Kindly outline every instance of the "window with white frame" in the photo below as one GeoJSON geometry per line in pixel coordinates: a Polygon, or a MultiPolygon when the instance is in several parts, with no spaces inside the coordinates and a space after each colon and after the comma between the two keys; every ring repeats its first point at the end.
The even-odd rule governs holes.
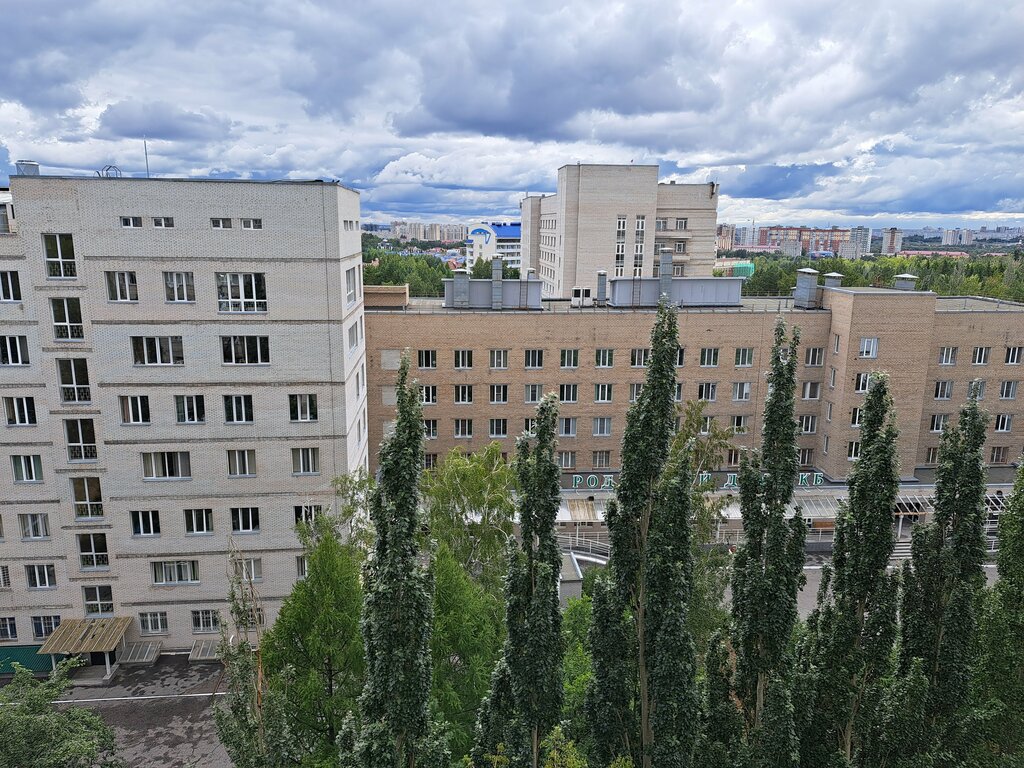
{"type": "Polygon", "coordinates": [[[823,454],[827,455],[829,451],[830,439],[829,435],[825,435],[823,438],[822,443],[823,454]]]}
{"type": "Polygon", "coordinates": [[[236,578],[245,583],[257,583],[263,581],[262,559],[250,557],[239,557],[233,559],[233,568],[236,578]]]}
{"type": "Polygon", "coordinates": [[[163,611],[139,612],[140,635],[159,635],[168,633],[168,626],[167,612],[163,611]]]}
{"type": "Polygon", "coordinates": [[[153,584],[170,586],[177,584],[199,584],[199,560],[156,560],[153,564],[153,584]]]}
{"type": "Polygon", "coordinates": [[[138,537],[148,537],[159,536],[161,531],[160,527],[159,510],[134,510],[129,512],[132,528],[132,535],[138,537]]]}
{"type": "Polygon", "coordinates": [[[508,384],[491,384],[489,388],[490,390],[490,404],[506,404],[508,401],[508,384]]]}
{"type": "Polygon", "coordinates": [[[154,228],[163,228],[165,229],[174,228],[174,218],[167,216],[159,216],[157,217],[153,217],[153,224],[154,228]]]}
{"type": "Polygon", "coordinates": [[[596,470],[603,469],[607,469],[611,467],[611,450],[599,450],[592,452],[592,468],[596,470]]]}
{"type": "Polygon", "coordinates": [[[839,334],[833,334],[833,354],[839,354],[840,350],[841,338],[839,334]]]}
{"type": "Polygon", "coordinates": [[[317,394],[289,394],[289,406],[290,420],[294,422],[314,422],[318,420],[317,398],[317,394]]]}
{"type": "Polygon", "coordinates": [[[1008,380],[1006,381],[1002,381],[1000,385],[1000,393],[999,398],[1005,400],[1012,400],[1016,398],[1018,383],[1016,380],[1008,380]]]}
{"type": "Polygon", "coordinates": [[[17,630],[15,617],[0,617],[0,641],[4,641],[17,640],[17,630]]]}
{"type": "Polygon", "coordinates": [[[304,505],[296,505],[293,507],[295,523],[298,524],[312,525],[316,519],[325,513],[325,509],[323,505],[315,504],[306,504],[304,505]]]}
{"type": "Polygon", "coordinates": [[[438,423],[436,419],[423,419],[424,438],[428,440],[437,439],[438,435],[438,423]]]}
{"type": "Polygon", "coordinates": [[[559,420],[559,436],[564,437],[576,437],[576,417],[561,417],[559,420]]]}
{"type": "Polygon", "coordinates": [[[437,365],[437,355],[436,350],[431,349],[429,350],[418,350],[417,353],[418,369],[436,369],[437,365]]]}
{"type": "Polygon", "coordinates": [[[491,349],[489,352],[489,368],[495,370],[508,369],[508,349],[491,349]]]}
{"type": "Polygon", "coordinates": [[[824,348],[820,347],[809,347],[805,349],[805,367],[819,367],[823,366],[824,356],[824,348]]]}
{"type": "Polygon", "coordinates": [[[525,435],[530,436],[534,436],[536,429],[536,418],[532,417],[527,417],[529,418],[524,419],[524,426],[523,431],[525,435]]]}
{"type": "Polygon", "coordinates": [[[741,461],[742,451],[737,448],[729,448],[726,453],[726,465],[730,467],[735,467],[739,465],[741,461]]]}
{"type": "Polygon", "coordinates": [[[578,402],[578,384],[561,384],[559,387],[559,399],[561,403],[574,403],[578,402]]]}
{"type": "Polygon", "coordinates": [[[149,366],[184,365],[182,336],[156,336],[150,337],[132,336],[131,342],[134,364],[149,366]]]}
{"type": "Polygon", "coordinates": [[[15,483],[39,483],[43,481],[41,462],[41,455],[12,455],[13,476],[15,483]]]}
{"type": "Polygon", "coordinates": [[[229,365],[265,365],[270,363],[269,336],[221,336],[221,342],[223,363],[229,365]]]}
{"type": "Polygon", "coordinates": [[[345,273],[346,285],[346,302],[348,306],[355,303],[361,298],[361,268],[358,266],[347,269],[345,273]]]}
{"type": "Polygon", "coordinates": [[[225,415],[225,422],[230,424],[235,423],[250,423],[254,422],[253,401],[252,395],[223,395],[225,415]]]}
{"type": "Polygon", "coordinates": [[[507,419],[501,418],[493,418],[489,420],[489,436],[492,438],[504,438],[508,437],[507,419]]]}
{"type": "Polygon", "coordinates": [[[719,363],[719,348],[702,348],[700,354],[700,367],[717,367],[719,363]]]}
{"type": "Polygon", "coordinates": [[[860,339],[860,343],[858,353],[858,357],[864,359],[873,359],[878,357],[878,339],[865,337],[860,339]]]}
{"type": "Polygon", "coordinates": [[[16,271],[0,271],[0,303],[5,302],[18,302],[22,300],[22,294],[20,284],[19,273],[16,271]]]}
{"type": "Polygon", "coordinates": [[[122,228],[142,228],[142,216],[122,216],[120,219],[122,228]]]}
{"type": "Polygon", "coordinates": [[[61,622],[61,615],[41,615],[39,616],[31,616],[31,620],[33,628],[33,638],[36,640],[44,640],[50,636],[57,628],[61,622]]]}
{"type": "Polygon", "coordinates": [[[57,363],[61,403],[71,404],[75,403],[82,404],[91,402],[91,392],[87,359],[83,358],[73,358],[69,359],[57,359],[57,363]]]}
{"type": "Polygon", "coordinates": [[[804,414],[799,417],[799,426],[801,434],[816,434],[817,416],[812,414],[804,414]]]}
{"type": "Polygon", "coordinates": [[[941,347],[939,351],[939,365],[948,366],[952,366],[956,364],[958,352],[958,347],[945,346],[947,347],[941,347]]]}
{"type": "Polygon", "coordinates": [[[104,570],[109,568],[109,556],[106,537],[105,533],[86,533],[77,535],[81,570],[104,570]]]}
{"type": "Polygon", "coordinates": [[[259,230],[263,229],[261,218],[241,218],[241,228],[244,230],[259,230]]]}
{"type": "Polygon", "coordinates": [[[683,403],[684,382],[676,381],[674,387],[674,402],[679,403],[683,403]]]}
{"type": "Polygon", "coordinates": [[[213,511],[209,508],[193,508],[184,510],[184,530],[187,535],[208,535],[213,533],[213,511]]]}
{"type": "Polygon", "coordinates": [[[631,351],[631,359],[630,366],[636,368],[648,367],[650,356],[650,348],[633,348],[631,351]]]}
{"type": "Polygon", "coordinates": [[[5,366],[25,366],[30,365],[27,337],[25,336],[0,336],[0,365],[5,366]]]}
{"type": "Polygon", "coordinates": [[[576,451],[558,451],[557,456],[558,466],[563,469],[573,469],[576,465],[576,451]]]}
{"type": "Polygon", "coordinates": [[[252,477],[256,476],[255,449],[232,449],[227,451],[228,465],[228,476],[233,478],[252,477]]]}
{"type": "MultiPolygon", "coordinates": [[[[296,556],[296,567],[297,579],[304,579],[308,573],[308,558],[304,555],[296,556]]],[[[425,454],[425,462],[427,455],[437,456],[435,454],[425,454]]],[[[424,467],[426,470],[432,467],[424,467]]]]}
{"type": "Polygon", "coordinates": [[[176,422],[179,424],[200,424],[205,423],[205,401],[203,395],[175,395],[175,404],[176,422]]]}
{"type": "Polygon", "coordinates": [[[54,338],[59,341],[80,341],[84,339],[84,327],[80,299],[72,297],[50,298],[54,338]]]}
{"type": "Polygon", "coordinates": [[[212,229],[228,229],[232,228],[232,218],[227,218],[218,217],[210,219],[212,229]]]}
{"type": "Polygon", "coordinates": [[[318,447],[292,448],[292,473],[295,475],[316,475],[320,473],[320,456],[318,447]]]}
{"type": "Polygon", "coordinates": [[[860,456],[860,441],[848,441],[847,456],[848,460],[852,461],[858,459],[860,456]]]}
{"type": "Polygon", "coordinates": [[[987,365],[990,359],[991,347],[974,347],[972,357],[972,365],[987,365]]]}
{"type": "Polygon", "coordinates": [[[1007,347],[1005,357],[1005,364],[1010,365],[1020,365],[1024,356],[1024,347],[1018,346],[1013,346],[1011,347],[1007,347]]]}
{"type": "Polygon", "coordinates": [[[43,234],[44,250],[48,278],[73,278],[77,276],[73,238],[71,234],[43,234]]]}
{"type": "Polygon", "coordinates": [[[83,590],[84,610],[87,617],[109,616],[113,614],[114,610],[114,606],[111,586],[103,585],[95,586],[83,586],[83,590]]]}
{"type": "Polygon", "coordinates": [[[77,520],[84,520],[102,518],[104,513],[100,481],[99,477],[72,477],[71,481],[74,515],[77,520]]]}
{"type": "Polygon", "coordinates": [[[31,426],[37,424],[35,401],[33,397],[3,397],[4,412],[7,426],[31,426]]]}
{"type": "Polygon", "coordinates": [[[947,427],[949,419],[949,414],[932,414],[930,418],[930,431],[936,433],[942,432],[947,427]]]}
{"type": "Polygon", "coordinates": [[[527,349],[524,353],[524,366],[528,369],[539,369],[543,367],[543,349],[527,349]]]}
{"type": "Polygon", "coordinates": [[[802,399],[807,400],[818,400],[820,397],[820,382],[813,382],[807,381],[802,383],[802,399]]]}
{"type": "Polygon", "coordinates": [[[540,384],[526,384],[525,387],[524,402],[527,404],[532,404],[539,403],[543,395],[543,386],[540,384]]]}
{"type": "Polygon", "coordinates": [[[698,400],[713,402],[716,400],[717,390],[717,382],[703,382],[698,383],[697,390],[698,400]]]}
{"type": "Polygon", "coordinates": [[[808,467],[813,466],[813,448],[800,448],[798,457],[799,465],[802,467],[808,467]]]}
{"type": "Polygon", "coordinates": [[[142,452],[143,478],[147,480],[178,480],[191,479],[190,453],[185,451],[142,452]]]}
{"type": "Polygon", "coordinates": [[[45,563],[43,564],[29,564],[25,566],[27,585],[28,589],[55,589],[56,585],[55,565],[51,563],[45,563]]]}
{"type": "Polygon", "coordinates": [[[454,438],[468,439],[473,437],[473,424],[472,419],[456,419],[454,423],[454,438]]]}
{"type": "Polygon", "coordinates": [[[613,395],[613,385],[609,383],[604,384],[594,384],[594,403],[611,403],[613,395]]]}
{"type": "Polygon", "coordinates": [[[64,422],[68,462],[88,462],[95,461],[98,456],[98,450],[94,428],[94,423],[92,419],[65,419],[64,422]]]}
{"type": "Polygon", "coordinates": [[[830,370],[829,381],[829,387],[834,389],[836,384],[837,370],[833,366],[830,370]]]}
{"type": "Polygon", "coordinates": [[[984,380],[977,379],[969,383],[969,394],[974,396],[977,401],[984,400],[986,389],[986,381],[984,380]]]}
{"type": "Polygon", "coordinates": [[[604,437],[611,436],[612,432],[612,417],[593,417],[593,436],[598,437],[604,437]]]}
{"type": "Polygon", "coordinates": [[[260,530],[260,511],[258,507],[232,507],[230,511],[232,529],[232,533],[240,534],[251,533],[258,533],[260,530]]]}
{"type": "Polygon", "coordinates": [[[21,538],[25,540],[42,539],[50,539],[49,516],[47,513],[23,513],[18,515],[19,523],[21,530],[21,538]]]}
{"type": "Polygon", "coordinates": [[[265,273],[216,273],[218,305],[218,311],[222,313],[262,313],[268,310],[265,273]]]}
{"type": "Polygon", "coordinates": [[[150,418],[149,397],[144,395],[135,395],[133,396],[120,396],[119,401],[121,416],[121,423],[128,425],[142,425],[150,423],[150,418]]]}
{"type": "Polygon", "coordinates": [[[828,401],[826,404],[826,422],[832,422],[833,403],[828,401]]]}
{"type": "Polygon", "coordinates": [[[990,455],[990,464],[1004,464],[1008,463],[1009,449],[1005,446],[995,446],[997,447],[992,447],[990,455]]]}
{"type": "Polygon", "coordinates": [[[701,419],[700,434],[707,435],[711,433],[714,425],[714,416],[702,416],[701,419]]]}
{"type": "Polygon", "coordinates": [[[202,634],[215,633],[219,631],[220,623],[220,617],[219,612],[215,609],[200,609],[191,611],[192,625],[192,630],[194,634],[202,634]]]}
{"type": "Polygon", "coordinates": [[[610,348],[600,348],[595,350],[595,367],[600,368],[609,368],[613,367],[614,357],[614,349],[610,348]]]}
{"type": "Polygon", "coordinates": [[[753,367],[754,348],[746,348],[737,348],[735,351],[735,367],[753,367]]]}
{"type": "Polygon", "coordinates": [[[862,424],[864,409],[860,406],[852,408],[850,426],[853,427],[860,427],[862,424]]]}
{"type": "Polygon", "coordinates": [[[733,415],[731,418],[731,429],[736,434],[745,434],[748,430],[748,415],[733,415]]]}
{"type": "Polygon", "coordinates": [[[994,421],[994,432],[1005,433],[1011,431],[1013,415],[1011,414],[996,414],[994,421]]]}
{"type": "Polygon", "coordinates": [[[741,402],[742,401],[749,401],[751,396],[751,382],[733,382],[733,393],[732,397],[733,401],[741,402]]]}
{"type": "Polygon", "coordinates": [[[934,397],[935,400],[950,400],[952,396],[953,386],[953,380],[940,380],[935,382],[934,397]]]}
{"type": "Polygon", "coordinates": [[[138,292],[136,275],[135,271],[105,271],[108,300],[112,302],[126,303],[138,301],[138,292]]]}
{"type": "Polygon", "coordinates": [[[192,272],[178,271],[176,272],[164,272],[165,300],[170,303],[195,303],[194,276],[192,272]]]}
{"type": "Polygon", "coordinates": [[[473,401],[473,385],[465,384],[457,384],[454,388],[454,402],[457,404],[471,404],[473,401]]]}
{"type": "Polygon", "coordinates": [[[871,373],[857,373],[855,377],[855,393],[866,393],[868,390],[870,385],[871,373]]]}
{"type": "Polygon", "coordinates": [[[579,365],[579,349],[560,349],[560,368],[566,369],[569,368],[577,368],[579,365]]]}
{"type": "Polygon", "coordinates": [[[454,369],[471,369],[473,366],[473,351],[465,349],[458,349],[454,351],[454,369]]]}
{"type": "Polygon", "coordinates": [[[433,405],[437,403],[437,385],[420,385],[420,397],[422,405],[433,405]]]}

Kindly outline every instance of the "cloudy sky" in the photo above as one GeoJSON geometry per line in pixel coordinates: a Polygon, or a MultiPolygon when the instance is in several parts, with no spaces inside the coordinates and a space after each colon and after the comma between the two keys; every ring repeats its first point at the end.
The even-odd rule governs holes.
{"type": "Polygon", "coordinates": [[[720,221],[890,225],[1024,224],[1024,3],[1014,0],[686,0],[682,2],[579,0],[320,0],[5,0],[2,13],[3,65],[0,69],[0,186],[18,158],[38,160],[46,172],[87,173],[113,162],[127,174],[145,173],[142,137],[146,135],[153,175],[334,178],[362,190],[365,220],[516,217],[523,192],[554,191],[556,168],[572,162],[658,163],[664,179],[721,182],[720,221]]]}

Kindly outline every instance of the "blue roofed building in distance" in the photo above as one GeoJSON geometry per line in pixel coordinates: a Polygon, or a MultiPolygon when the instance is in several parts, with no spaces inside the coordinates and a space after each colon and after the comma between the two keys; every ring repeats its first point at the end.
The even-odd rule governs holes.
{"type": "Polygon", "coordinates": [[[496,222],[482,223],[470,225],[467,239],[466,260],[466,267],[471,269],[478,260],[489,261],[499,255],[507,266],[519,269],[521,265],[521,222],[506,223],[496,222]]]}

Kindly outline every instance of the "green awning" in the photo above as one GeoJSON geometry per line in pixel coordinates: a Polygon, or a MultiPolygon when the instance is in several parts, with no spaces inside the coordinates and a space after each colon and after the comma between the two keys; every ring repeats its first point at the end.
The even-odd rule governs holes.
{"type": "Polygon", "coordinates": [[[14,673],[13,665],[15,662],[37,673],[49,673],[51,669],[51,662],[48,656],[38,654],[39,645],[0,645],[0,675],[10,675],[14,673]]]}

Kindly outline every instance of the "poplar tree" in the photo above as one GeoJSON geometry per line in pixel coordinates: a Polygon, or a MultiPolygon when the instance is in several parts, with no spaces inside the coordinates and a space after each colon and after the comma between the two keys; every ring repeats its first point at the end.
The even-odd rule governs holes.
{"type": "Polygon", "coordinates": [[[985,582],[983,570],[984,548],[983,534],[985,481],[983,449],[988,419],[979,408],[974,395],[960,411],[958,424],[944,430],[940,444],[933,521],[914,530],[911,559],[903,565],[899,673],[912,675],[917,662],[928,683],[924,722],[930,732],[931,756],[936,765],[960,765],[978,733],[970,699],[977,624],[977,605],[985,582]]]}
{"type": "Polygon", "coordinates": [[[501,660],[492,679],[492,692],[481,707],[475,756],[479,762],[485,755],[496,753],[497,744],[503,744],[514,764],[540,765],[542,741],[558,721],[562,705],[562,641],[558,585],[562,559],[554,530],[561,497],[558,466],[555,460],[555,429],[558,411],[556,397],[549,393],[537,408],[535,441],[524,435],[518,440],[515,466],[519,483],[518,510],[521,546],[509,542],[509,566],[506,578],[506,618],[507,636],[501,660]]]}
{"type": "Polygon", "coordinates": [[[802,669],[810,678],[810,697],[804,701],[803,766],[829,765],[836,750],[851,764],[861,765],[862,744],[876,714],[882,683],[891,671],[890,659],[896,635],[897,578],[886,572],[893,548],[892,522],[899,485],[897,435],[888,378],[883,374],[872,374],[860,429],[861,451],[848,479],[849,497],[837,515],[831,569],[825,568],[817,607],[808,620],[808,631],[801,654],[802,669]]]}
{"type": "Polygon", "coordinates": [[[659,306],[652,331],[650,358],[645,382],[639,398],[628,410],[622,453],[622,467],[615,501],[609,504],[606,517],[611,541],[610,569],[613,589],[606,586],[595,595],[593,711],[609,718],[591,722],[595,740],[604,753],[617,746],[628,748],[638,768],[681,768],[690,764],[697,725],[694,653],[687,620],[687,606],[692,575],[692,554],[690,549],[691,479],[688,450],[669,457],[674,425],[675,362],[678,348],[676,311],[663,301],[659,306]],[[629,641],[615,649],[611,642],[624,633],[629,641]],[[628,669],[613,656],[617,653],[628,660],[628,669]],[[625,615],[625,630],[617,618],[625,615]]]}
{"type": "Polygon", "coordinates": [[[362,723],[357,752],[362,768],[415,767],[421,743],[428,735],[431,673],[432,580],[418,538],[421,521],[419,506],[419,485],[423,459],[421,406],[416,385],[408,381],[409,361],[407,354],[401,362],[397,384],[397,416],[393,433],[384,439],[380,451],[379,483],[370,496],[370,514],[377,536],[363,574],[364,598],[361,626],[365,651],[366,681],[360,701],[362,723]]]}
{"type": "MultiPolygon", "coordinates": [[[[769,392],[765,408],[761,451],[742,461],[739,475],[744,541],[735,555],[732,588],[733,645],[736,656],[735,691],[743,708],[748,742],[755,742],[763,724],[769,685],[788,685],[789,661],[786,654],[797,615],[797,594],[803,581],[805,524],[799,513],[786,520],[798,466],[794,396],[799,330],[794,329],[788,341],[784,322],[780,316],[775,326],[770,370],[768,374],[769,392]]],[[[773,713],[775,720],[786,715],[787,707],[779,704],[773,713]]],[[[780,702],[787,698],[780,695],[773,700],[780,702]]]]}

